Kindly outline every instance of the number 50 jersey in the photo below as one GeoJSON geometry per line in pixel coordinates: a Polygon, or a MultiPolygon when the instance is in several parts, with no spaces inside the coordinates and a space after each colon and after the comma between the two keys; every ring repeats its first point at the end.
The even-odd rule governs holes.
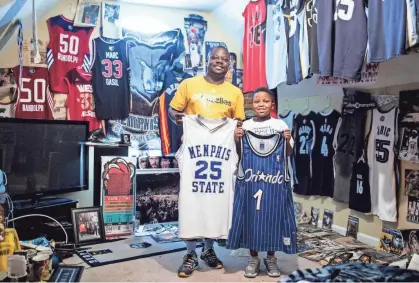
{"type": "Polygon", "coordinates": [[[179,237],[184,239],[205,238],[213,238],[226,239],[231,225],[233,197],[233,191],[235,179],[234,175],[237,167],[238,157],[234,137],[234,132],[237,122],[229,118],[213,119],[207,119],[194,115],[190,115],[183,118],[183,143],[176,154],[179,165],[180,175],[179,212],[179,237]]]}

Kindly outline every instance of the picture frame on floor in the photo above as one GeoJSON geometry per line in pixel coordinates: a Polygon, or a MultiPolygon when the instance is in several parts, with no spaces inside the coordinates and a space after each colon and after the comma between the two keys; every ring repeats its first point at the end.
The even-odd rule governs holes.
{"type": "Polygon", "coordinates": [[[75,243],[79,245],[84,245],[98,243],[103,242],[105,239],[104,225],[103,216],[101,211],[101,207],[89,207],[85,208],[74,208],[71,210],[73,227],[75,243]]]}

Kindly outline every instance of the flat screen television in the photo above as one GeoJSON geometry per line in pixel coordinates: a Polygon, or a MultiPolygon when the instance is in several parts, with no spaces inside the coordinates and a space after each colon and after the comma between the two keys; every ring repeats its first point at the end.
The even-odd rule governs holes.
{"type": "Polygon", "coordinates": [[[6,190],[13,200],[33,199],[49,195],[54,195],[87,189],[87,151],[84,146],[88,136],[88,122],[78,121],[48,120],[43,120],[0,118],[0,169],[6,173],[7,181],[6,190]]]}

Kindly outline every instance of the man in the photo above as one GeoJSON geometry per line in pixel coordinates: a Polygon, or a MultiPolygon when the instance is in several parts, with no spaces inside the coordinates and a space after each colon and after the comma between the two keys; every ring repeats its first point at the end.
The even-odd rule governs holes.
{"type": "Polygon", "coordinates": [[[155,156],[150,156],[149,159],[149,163],[151,168],[155,169],[156,168],[160,168],[160,158],[155,156]]]}
{"type": "MultiPolygon", "coordinates": [[[[170,104],[169,113],[172,119],[181,124],[183,115],[200,115],[204,117],[213,119],[225,117],[244,120],[244,100],[241,91],[230,83],[224,81],[229,68],[230,60],[230,54],[226,48],[220,46],[212,49],[208,63],[207,74],[204,76],[199,76],[187,79],[180,84],[175,96],[170,104]]],[[[186,239],[187,253],[183,258],[183,262],[178,271],[178,277],[189,277],[198,266],[198,259],[195,251],[196,247],[196,239],[186,239]]],[[[206,239],[200,258],[212,268],[221,269],[224,265],[217,257],[213,248],[214,239],[206,239]]],[[[187,203],[183,203],[179,209],[188,209],[187,203]]]]}

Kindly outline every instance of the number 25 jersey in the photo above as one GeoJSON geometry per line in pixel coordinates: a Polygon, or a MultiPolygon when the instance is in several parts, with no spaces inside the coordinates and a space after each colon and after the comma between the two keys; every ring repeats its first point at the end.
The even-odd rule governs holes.
{"type": "Polygon", "coordinates": [[[196,115],[188,115],[183,118],[183,143],[176,154],[179,165],[180,175],[179,212],[179,237],[184,239],[205,238],[219,238],[226,239],[231,225],[233,197],[233,191],[235,179],[234,174],[237,167],[238,157],[234,137],[234,132],[237,122],[229,118],[213,119],[206,119],[196,115]]]}
{"type": "Polygon", "coordinates": [[[93,42],[93,60],[92,80],[96,111],[96,114],[99,119],[106,120],[124,119],[128,117],[130,108],[129,69],[128,55],[127,50],[127,45],[125,40],[115,40],[98,37],[93,42]]]}

